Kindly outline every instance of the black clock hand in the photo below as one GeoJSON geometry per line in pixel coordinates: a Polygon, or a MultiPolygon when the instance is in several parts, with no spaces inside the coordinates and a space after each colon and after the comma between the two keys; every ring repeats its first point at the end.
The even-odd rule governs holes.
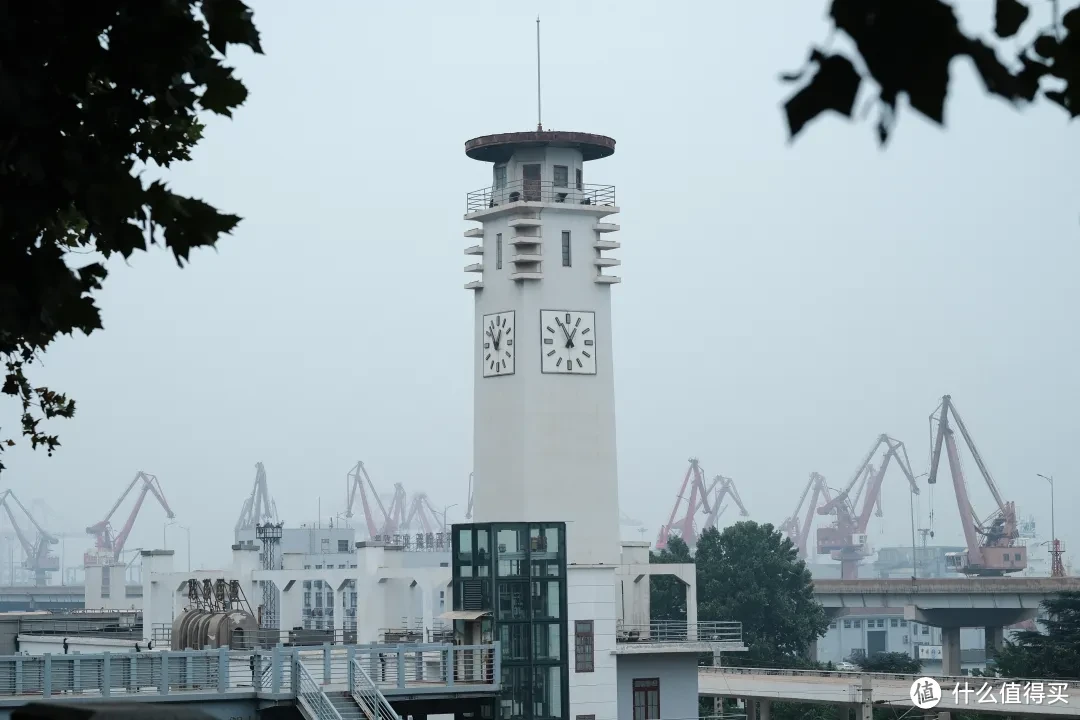
{"type": "Polygon", "coordinates": [[[570,334],[567,331],[566,326],[562,322],[557,319],[556,321],[559,326],[562,330],[567,341],[565,347],[570,348],[573,346],[570,334]]]}
{"type": "Polygon", "coordinates": [[[575,328],[568,338],[568,347],[570,348],[574,348],[573,339],[575,337],[577,332],[577,328],[575,328]]]}

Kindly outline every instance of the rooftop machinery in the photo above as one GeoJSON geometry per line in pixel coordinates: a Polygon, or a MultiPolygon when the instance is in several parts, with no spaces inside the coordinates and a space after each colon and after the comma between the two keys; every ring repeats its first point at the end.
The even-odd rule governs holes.
{"type": "Polygon", "coordinates": [[[0,496],[0,503],[25,554],[24,567],[33,572],[35,585],[47,585],[48,573],[60,570],[59,558],[51,553],[50,547],[60,541],[42,527],[11,490],[5,490],[0,496]],[[38,533],[32,542],[19,525],[10,505],[9,500],[17,506],[38,533]]]}
{"type": "MultiPolygon", "coordinates": [[[[804,561],[808,559],[807,542],[815,513],[819,507],[832,502],[832,496],[824,477],[816,472],[812,472],[793,513],[782,522],[778,529],[788,537],[798,550],[798,557],[804,561]],[[811,501],[806,505],[805,516],[800,521],[800,513],[809,495],[811,501]]],[[[829,513],[835,516],[835,508],[829,513]]]]}
{"type": "Polygon", "coordinates": [[[934,439],[928,483],[936,485],[942,447],[946,448],[951,476],[967,547],[966,551],[950,553],[946,556],[946,565],[950,571],[963,573],[970,576],[997,576],[1024,570],[1027,566],[1027,548],[1016,540],[1020,537],[1014,502],[1003,499],[990,473],[949,396],[944,395],[941,403],[930,416],[931,435],[934,439]],[[976,515],[970,500],[951,424],[958,428],[975,462],[997,505],[996,510],[983,521],[976,515]]]}
{"type": "Polygon", "coordinates": [[[706,485],[703,471],[697,458],[689,458],[690,465],[686,473],[667,523],[661,526],[656,543],[657,551],[666,548],[669,536],[678,535],[691,549],[696,546],[698,535],[695,521],[699,512],[705,515],[702,530],[711,527],[717,527],[718,520],[726,508],[722,501],[729,495],[739,508],[742,518],[749,515],[731,478],[717,475],[706,485]],[[685,499],[686,505],[685,514],[680,518],[676,518],[685,499]]]}
{"type": "Polygon", "coordinates": [[[279,521],[276,504],[269,493],[265,469],[262,461],[255,464],[256,476],[251,494],[245,501],[235,527],[236,533],[245,530],[254,530],[256,526],[265,524],[276,525],[279,521]]]}
{"type": "Polygon", "coordinates": [[[168,520],[175,517],[165,497],[158,480],[155,476],[139,471],[114,504],[103,520],[86,528],[88,534],[95,536],[95,547],[84,555],[85,565],[108,565],[121,563],[121,557],[124,546],[147,495],[152,493],[166,512],[168,520]],[[141,488],[136,501],[122,529],[114,535],[111,519],[125,499],[141,481],[141,488]]]}
{"type": "Polygon", "coordinates": [[[891,461],[895,459],[908,480],[913,494],[919,494],[919,488],[912,473],[904,444],[882,433],[876,440],[847,485],[837,496],[817,509],[819,515],[835,514],[835,519],[831,525],[817,529],[817,554],[827,554],[841,563],[841,578],[846,579],[856,579],[858,575],[858,564],[872,552],[867,539],[866,531],[871,514],[881,517],[880,492],[884,476],[891,461]],[[876,471],[871,462],[883,444],[886,450],[876,471]]]}

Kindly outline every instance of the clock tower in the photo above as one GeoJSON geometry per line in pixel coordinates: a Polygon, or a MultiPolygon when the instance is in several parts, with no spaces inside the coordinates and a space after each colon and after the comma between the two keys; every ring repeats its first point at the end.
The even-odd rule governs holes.
{"type": "Polygon", "coordinates": [[[620,228],[604,219],[619,212],[613,186],[589,183],[586,163],[613,155],[616,141],[597,134],[536,130],[478,137],[465,143],[467,156],[491,165],[491,179],[486,187],[468,194],[465,219],[479,224],[464,233],[475,242],[464,251],[474,261],[464,269],[475,278],[464,287],[474,292],[474,515],[477,522],[566,522],[566,560],[569,565],[616,566],[620,552],[610,291],[621,279],[604,271],[620,264],[606,253],[619,247],[612,234],[620,228]]]}

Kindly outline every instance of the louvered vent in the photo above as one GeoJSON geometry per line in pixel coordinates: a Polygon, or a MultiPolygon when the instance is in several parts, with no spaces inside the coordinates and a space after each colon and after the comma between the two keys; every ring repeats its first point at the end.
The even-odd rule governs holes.
{"type": "Polygon", "coordinates": [[[483,581],[480,579],[462,579],[462,609],[475,611],[484,610],[484,604],[483,581]]]}

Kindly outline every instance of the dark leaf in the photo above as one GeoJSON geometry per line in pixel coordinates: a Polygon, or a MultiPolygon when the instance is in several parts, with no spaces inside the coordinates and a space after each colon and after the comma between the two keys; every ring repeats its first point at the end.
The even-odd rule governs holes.
{"type": "Polygon", "coordinates": [[[850,60],[840,55],[820,55],[817,71],[809,84],[789,99],[785,104],[789,128],[790,138],[796,137],[806,124],[827,110],[832,110],[850,118],[861,81],[860,77],[850,60]]]}
{"type": "Polygon", "coordinates": [[[1000,38],[1009,38],[1016,34],[1029,15],[1029,8],[1018,0],[996,0],[995,15],[995,25],[994,32],[1000,38]]]}
{"type": "Polygon", "coordinates": [[[1056,38],[1050,34],[1042,34],[1033,43],[1033,50],[1041,57],[1047,59],[1052,59],[1057,52],[1058,42],[1056,38]]]}
{"type": "Polygon", "coordinates": [[[1045,96],[1050,100],[1064,109],[1068,112],[1071,119],[1080,116],[1080,103],[1075,96],[1066,91],[1046,91],[1045,96]]]}
{"type": "Polygon", "coordinates": [[[209,41],[215,49],[224,55],[228,44],[245,44],[257,53],[262,53],[259,33],[252,22],[253,12],[240,0],[204,0],[202,7],[203,13],[207,20],[209,41]]]}
{"type": "Polygon", "coordinates": [[[240,105],[246,100],[248,92],[244,84],[233,76],[230,69],[219,65],[217,70],[207,79],[205,89],[200,99],[200,104],[206,109],[218,114],[231,117],[231,110],[240,105]]]}
{"type": "Polygon", "coordinates": [[[1080,34],[1080,6],[1077,6],[1065,13],[1061,21],[1062,26],[1070,33],[1080,34]]]}

